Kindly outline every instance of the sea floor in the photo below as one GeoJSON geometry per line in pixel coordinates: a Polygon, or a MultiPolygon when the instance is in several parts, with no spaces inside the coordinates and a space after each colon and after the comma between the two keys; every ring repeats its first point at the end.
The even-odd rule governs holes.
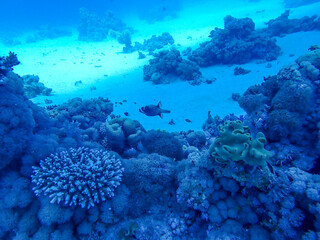
{"type": "MultiPolygon", "coordinates": [[[[130,117],[139,121],[147,129],[164,129],[169,131],[196,130],[200,129],[207,116],[208,110],[214,115],[224,116],[231,113],[238,115],[245,113],[231,97],[233,93],[243,93],[249,86],[261,83],[264,76],[276,74],[281,67],[292,62],[301,55],[307,52],[309,47],[314,44],[319,44],[320,32],[302,32],[288,35],[277,39],[278,44],[281,48],[283,53],[277,60],[269,63],[252,62],[240,66],[251,71],[248,75],[233,76],[234,66],[228,66],[224,65],[205,68],[201,68],[204,77],[217,79],[211,84],[203,84],[199,86],[192,86],[186,82],[179,81],[166,85],[156,85],[143,81],[143,67],[151,57],[138,61],[138,53],[125,54],[121,52],[123,46],[113,39],[95,43],[90,43],[78,41],[76,30],[72,36],[9,47],[0,45],[0,55],[6,55],[8,51],[13,51],[17,54],[21,64],[15,67],[15,72],[21,75],[34,74],[40,76],[40,81],[54,90],[52,96],[39,96],[31,100],[42,106],[45,106],[44,99],[50,99],[55,104],[60,104],[74,97],[90,98],[99,97],[109,98],[113,102],[124,102],[115,106],[114,113],[124,116],[124,112],[128,112],[130,117]],[[161,101],[164,109],[172,110],[170,114],[164,114],[163,120],[159,117],[147,117],[138,111],[140,107],[149,104],[156,104],[161,101]],[[174,125],[167,124],[172,118],[176,124],[174,125]],[[83,83],[75,85],[78,80],[83,83]]],[[[174,47],[179,50],[183,50],[188,47],[196,47],[200,43],[208,40],[209,32],[216,27],[223,27],[223,17],[230,14],[235,17],[251,17],[255,22],[257,27],[262,27],[265,22],[280,15],[285,9],[275,1],[264,1],[248,3],[240,0],[238,6],[229,6],[227,0],[225,4],[203,5],[196,8],[190,6],[181,11],[176,18],[153,24],[149,24],[130,16],[124,20],[128,25],[137,29],[132,41],[142,41],[154,34],[158,35],[164,32],[169,32],[175,40],[174,47]]],[[[293,9],[291,16],[298,17],[315,14],[320,7],[320,3],[293,9]]]]}

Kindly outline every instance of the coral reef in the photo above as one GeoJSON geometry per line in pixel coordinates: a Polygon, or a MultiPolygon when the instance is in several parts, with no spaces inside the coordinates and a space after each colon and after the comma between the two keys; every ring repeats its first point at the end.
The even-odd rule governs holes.
{"type": "Polygon", "coordinates": [[[10,51],[7,57],[0,57],[0,72],[1,80],[0,84],[4,84],[4,82],[5,80],[1,77],[4,76],[8,73],[13,70],[12,67],[17,65],[21,63],[19,61],[16,54],[10,51]]]}
{"type": "Polygon", "coordinates": [[[294,33],[302,31],[307,31],[320,30],[320,21],[319,17],[315,15],[311,17],[303,17],[299,19],[289,19],[290,11],[291,10],[287,10],[277,18],[271,20],[266,23],[267,27],[267,28],[260,30],[262,31],[270,36],[282,36],[286,34],[294,33]]]}
{"type": "Polygon", "coordinates": [[[319,64],[320,50],[315,50],[304,56],[297,59],[295,63],[283,68],[276,76],[267,77],[261,85],[257,85],[248,89],[239,100],[239,104],[248,114],[246,118],[250,126],[254,125],[254,128],[265,133],[268,139],[272,141],[280,141],[285,139],[297,145],[313,145],[318,142],[318,136],[314,133],[318,132],[317,124],[319,121],[319,73],[320,66],[319,64]]]}
{"type": "Polygon", "coordinates": [[[48,96],[51,94],[52,90],[51,88],[47,88],[43,83],[39,82],[39,77],[34,75],[25,75],[21,77],[23,78],[24,90],[25,96],[30,99],[36,97],[37,95],[41,95],[48,96]]]}
{"type": "Polygon", "coordinates": [[[226,16],[224,19],[224,29],[216,28],[210,33],[211,40],[200,44],[199,48],[195,49],[189,57],[190,60],[194,61],[201,66],[209,66],[219,64],[243,64],[255,59],[263,59],[269,61],[275,60],[280,54],[280,47],[276,44],[276,40],[261,32],[255,30],[255,25],[251,18],[247,18],[237,19],[231,16],[226,16]]]}
{"type": "MultiPolygon", "coordinates": [[[[36,127],[35,119],[39,116],[37,112],[39,109],[25,98],[23,88],[23,81],[21,77],[12,72],[12,67],[20,63],[19,62],[15,54],[10,52],[8,57],[0,57],[0,96],[1,94],[0,103],[0,112],[1,110],[0,125],[0,169],[2,169],[14,160],[19,160],[22,155],[28,146],[29,142],[32,137],[36,127]]],[[[40,123],[42,120],[40,117],[36,120],[40,123]]]]}
{"type": "Polygon", "coordinates": [[[149,39],[145,39],[143,43],[135,42],[133,47],[131,37],[132,32],[128,30],[121,31],[123,32],[110,31],[109,34],[110,35],[117,39],[120,44],[124,44],[123,51],[125,53],[130,53],[138,50],[140,55],[141,51],[148,51],[149,54],[153,54],[154,51],[158,49],[164,48],[165,46],[174,44],[174,40],[172,36],[168,33],[166,32],[162,34],[159,36],[154,35],[149,39]]]}
{"type": "Polygon", "coordinates": [[[172,45],[174,44],[174,40],[172,36],[167,32],[165,32],[158,36],[154,35],[149,39],[144,40],[143,44],[142,44],[138,42],[135,43],[135,47],[137,50],[144,51],[148,51],[151,55],[155,50],[160,49],[168,45],[172,45]]]}
{"type": "Polygon", "coordinates": [[[0,57],[0,146],[0,220],[0,239],[33,239],[37,240],[86,239],[112,240],[121,239],[207,239],[317,239],[320,235],[320,213],[319,209],[320,193],[319,162],[320,131],[319,88],[320,51],[315,48],[306,55],[300,57],[292,64],[281,69],[277,75],[266,78],[262,84],[250,87],[238,100],[246,112],[245,116],[228,115],[223,118],[211,116],[210,111],[201,131],[192,131],[172,133],[152,130],[146,131],[137,120],[111,116],[113,104],[105,98],[85,100],[77,98],[58,106],[49,106],[46,111],[32,103],[24,94],[22,78],[12,71],[12,67],[19,62],[12,52],[8,58],[0,57]]]}
{"type": "Polygon", "coordinates": [[[79,40],[88,42],[93,41],[102,41],[106,39],[109,34],[109,31],[122,32],[126,30],[132,31],[132,29],[128,28],[125,23],[124,23],[119,19],[114,16],[112,12],[107,12],[104,16],[100,16],[90,11],[85,8],[80,8],[79,12],[80,14],[80,24],[78,28],[79,35],[78,38],[79,40]]]}
{"type": "Polygon", "coordinates": [[[75,121],[80,123],[80,127],[84,129],[94,125],[96,121],[104,122],[107,118],[113,111],[113,103],[111,103],[109,99],[101,98],[94,99],[88,99],[74,98],[63,104],[58,106],[53,106],[46,109],[50,117],[60,122],[70,121],[69,122],[75,121]]]}
{"type": "Polygon", "coordinates": [[[198,66],[194,63],[190,61],[183,59],[180,54],[178,50],[172,49],[174,50],[168,50],[160,51],[159,53],[155,54],[155,58],[149,60],[149,65],[145,65],[143,69],[143,77],[145,81],[151,81],[155,84],[167,84],[177,79],[178,78],[184,81],[188,81],[191,84],[200,84],[202,80],[202,75],[200,71],[198,66]]]}
{"type": "Polygon", "coordinates": [[[131,37],[131,32],[127,30],[124,31],[120,33],[119,34],[117,38],[118,42],[121,44],[125,44],[125,47],[123,47],[123,52],[125,53],[129,53],[134,51],[136,49],[132,46],[131,37]]]}
{"type": "Polygon", "coordinates": [[[235,76],[240,75],[245,75],[251,72],[251,70],[245,69],[241,67],[235,67],[234,70],[234,74],[235,76]]]}

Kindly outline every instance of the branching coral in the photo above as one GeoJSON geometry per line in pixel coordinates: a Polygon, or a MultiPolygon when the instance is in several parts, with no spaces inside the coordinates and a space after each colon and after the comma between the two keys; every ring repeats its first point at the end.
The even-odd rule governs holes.
{"type": "Polygon", "coordinates": [[[83,208],[85,207],[89,208],[101,202],[105,201],[107,197],[113,197],[115,188],[120,184],[123,170],[121,167],[120,159],[110,152],[95,150],[81,147],[77,149],[71,148],[67,151],[65,151],[52,155],[44,160],[40,161],[40,167],[34,167],[34,172],[32,176],[32,182],[36,185],[33,189],[37,196],[48,195],[52,203],[60,203],[71,206],[75,206],[79,205],[83,208]]]}
{"type": "Polygon", "coordinates": [[[19,61],[16,54],[12,52],[9,52],[9,55],[6,57],[0,57],[0,76],[3,75],[5,75],[12,70],[12,67],[17,65],[21,63],[19,61]]]}

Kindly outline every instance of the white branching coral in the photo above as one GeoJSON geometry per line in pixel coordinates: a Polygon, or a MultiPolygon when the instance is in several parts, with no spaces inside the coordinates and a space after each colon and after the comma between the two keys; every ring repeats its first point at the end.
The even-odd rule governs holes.
{"type": "Polygon", "coordinates": [[[71,148],[67,151],[63,151],[52,155],[44,160],[40,161],[40,167],[33,167],[32,181],[35,185],[33,190],[37,196],[46,195],[51,199],[51,203],[55,203],[73,206],[79,205],[83,208],[90,208],[99,203],[105,201],[107,197],[113,197],[115,188],[120,185],[123,170],[119,157],[107,151],[90,149],[82,147],[77,149],[71,148]]]}

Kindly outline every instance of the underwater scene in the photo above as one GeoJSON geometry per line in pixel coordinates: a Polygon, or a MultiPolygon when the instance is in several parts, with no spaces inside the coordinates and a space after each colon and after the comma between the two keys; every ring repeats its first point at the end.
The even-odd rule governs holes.
{"type": "Polygon", "coordinates": [[[0,41],[0,240],[260,240],[320,240],[320,16],[320,0],[134,0],[59,0],[51,1],[29,0],[1,0],[0,41]]]}

